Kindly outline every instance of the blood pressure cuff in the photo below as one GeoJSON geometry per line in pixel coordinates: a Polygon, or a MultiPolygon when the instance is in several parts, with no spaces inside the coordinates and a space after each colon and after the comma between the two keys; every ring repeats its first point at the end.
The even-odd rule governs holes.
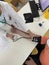
{"type": "Polygon", "coordinates": [[[40,36],[38,37],[33,37],[32,41],[35,42],[41,43],[41,38],[43,37],[40,36]]]}

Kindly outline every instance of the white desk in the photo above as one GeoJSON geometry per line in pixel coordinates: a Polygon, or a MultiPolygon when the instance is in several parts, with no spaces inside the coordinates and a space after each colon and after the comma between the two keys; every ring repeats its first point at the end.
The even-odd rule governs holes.
{"type": "MultiPolygon", "coordinates": [[[[5,48],[2,48],[2,52],[0,49],[0,65],[22,65],[31,52],[35,47],[37,44],[37,43],[32,42],[26,39],[23,38],[19,40],[14,43],[10,40],[9,39],[9,43],[5,43],[7,44],[3,47],[5,48]]],[[[1,32],[0,35],[2,34],[1,32]]]]}
{"type": "MultiPolygon", "coordinates": [[[[44,19],[44,18],[41,14],[43,13],[40,11],[39,10],[40,18],[35,18],[33,23],[28,23],[26,24],[29,28],[31,31],[35,33],[43,36],[47,31],[49,28],[49,20],[44,19]],[[41,23],[44,22],[41,28],[39,25],[39,23],[41,23]]],[[[18,12],[19,16],[21,16],[21,17],[24,21],[25,23],[25,20],[23,14],[26,13],[31,13],[29,2],[18,12]]]]}

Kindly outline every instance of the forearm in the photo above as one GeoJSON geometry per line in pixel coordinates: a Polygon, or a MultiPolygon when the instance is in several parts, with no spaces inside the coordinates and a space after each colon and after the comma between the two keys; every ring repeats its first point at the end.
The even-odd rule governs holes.
{"type": "Polygon", "coordinates": [[[22,31],[18,29],[17,28],[16,33],[23,37],[27,38],[31,38],[29,34],[26,32],[22,31]]]}
{"type": "Polygon", "coordinates": [[[23,37],[27,38],[31,38],[30,35],[26,32],[25,32],[13,27],[12,29],[11,27],[11,32],[17,34],[18,34],[23,37]]]}

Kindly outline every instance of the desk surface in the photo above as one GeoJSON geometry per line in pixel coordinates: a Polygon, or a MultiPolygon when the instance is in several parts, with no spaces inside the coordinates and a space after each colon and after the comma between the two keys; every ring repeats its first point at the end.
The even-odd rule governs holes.
{"type": "MultiPolygon", "coordinates": [[[[28,23],[26,24],[31,31],[42,36],[48,31],[49,27],[49,20],[45,19],[42,15],[42,13],[43,12],[39,11],[40,17],[36,18],[33,19],[35,20],[31,23],[28,23]],[[40,28],[39,23],[42,23],[42,26],[40,28]],[[44,22],[44,23],[43,24],[43,22],[44,22]]],[[[26,13],[31,13],[29,2],[18,12],[19,16],[21,16],[21,17],[24,21],[25,23],[25,20],[23,14],[26,13]]]]}
{"type": "MultiPolygon", "coordinates": [[[[22,65],[23,63],[30,54],[33,49],[34,49],[37,44],[37,43],[29,41],[29,40],[23,38],[19,40],[14,43],[10,40],[10,42],[8,44],[7,42],[6,45],[4,45],[4,48],[2,48],[2,52],[0,49],[0,65],[22,65]]],[[[2,43],[2,44],[6,44],[4,43],[2,43]]]]}

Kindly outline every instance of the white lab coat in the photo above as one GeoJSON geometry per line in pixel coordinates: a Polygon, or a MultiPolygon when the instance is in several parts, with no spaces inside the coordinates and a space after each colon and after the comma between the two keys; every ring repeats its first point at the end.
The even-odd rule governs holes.
{"type": "Polygon", "coordinates": [[[4,16],[8,24],[13,25],[17,28],[25,32],[29,29],[28,28],[21,17],[17,14],[15,10],[6,2],[0,1],[0,3],[2,7],[2,11],[4,14],[4,16]],[[11,19],[10,21],[9,17],[10,15],[11,19]]]}

